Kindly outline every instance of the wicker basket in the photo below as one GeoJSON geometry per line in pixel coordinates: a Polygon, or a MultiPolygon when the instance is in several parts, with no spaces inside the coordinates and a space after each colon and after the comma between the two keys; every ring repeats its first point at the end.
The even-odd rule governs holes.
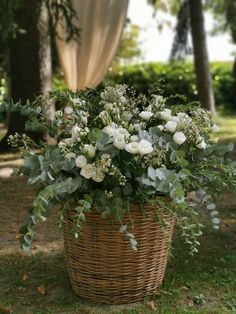
{"type": "Polygon", "coordinates": [[[159,223],[155,221],[155,212],[152,208],[148,208],[146,215],[144,216],[139,206],[135,205],[131,210],[131,216],[135,227],[132,230],[138,243],[138,251],[133,251],[128,240],[125,238],[125,234],[118,232],[120,224],[112,218],[106,219],[102,219],[98,213],[94,210],[86,216],[86,222],[82,231],[76,240],[71,234],[71,230],[74,224],[71,211],[67,212],[63,227],[65,246],[66,262],[73,290],[80,296],[91,300],[98,303],[113,304],[118,304],[135,302],[141,300],[148,295],[152,295],[157,293],[162,282],[164,276],[167,260],[169,244],[172,237],[174,222],[174,218],[166,214],[164,219],[169,221],[167,227],[164,227],[159,223]]]}

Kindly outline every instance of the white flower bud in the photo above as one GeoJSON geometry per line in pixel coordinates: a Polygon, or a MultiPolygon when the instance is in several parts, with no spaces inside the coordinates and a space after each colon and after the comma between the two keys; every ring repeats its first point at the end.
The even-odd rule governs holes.
{"type": "Polygon", "coordinates": [[[186,137],[184,133],[180,131],[181,132],[176,132],[173,137],[174,142],[178,144],[179,145],[183,144],[186,140],[186,137]]]}
{"type": "Polygon", "coordinates": [[[81,132],[81,128],[76,124],[76,125],[72,127],[72,132],[71,130],[72,138],[77,139],[79,136],[81,132]]]}
{"type": "Polygon", "coordinates": [[[212,219],[212,223],[216,225],[219,225],[220,223],[220,219],[215,217],[213,218],[212,219]]]}
{"type": "Polygon", "coordinates": [[[130,141],[133,142],[138,142],[139,141],[139,137],[137,135],[133,135],[130,137],[130,141]]]}
{"type": "Polygon", "coordinates": [[[84,168],[82,167],[86,166],[87,162],[87,160],[85,156],[81,155],[80,155],[76,158],[75,163],[78,168],[84,168]]]}
{"type": "Polygon", "coordinates": [[[208,146],[207,145],[204,140],[202,141],[198,144],[195,146],[200,149],[204,149],[208,146]]]}
{"type": "Polygon", "coordinates": [[[138,154],[139,152],[139,143],[135,142],[132,142],[130,143],[125,146],[125,150],[130,153],[133,154],[138,154]]]}
{"type": "Polygon", "coordinates": [[[68,153],[65,155],[65,158],[71,160],[71,159],[75,159],[76,158],[76,154],[72,152],[68,153]]]}
{"type": "Polygon", "coordinates": [[[121,117],[124,121],[129,121],[132,117],[132,116],[131,112],[127,111],[123,111],[121,117]]]}
{"type": "Polygon", "coordinates": [[[164,130],[164,126],[163,125],[159,125],[157,126],[162,132],[164,130]]]}
{"type": "Polygon", "coordinates": [[[96,151],[97,148],[90,144],[85,144],[82,150],[83,150],[83,152],[87,157],[91,159],[95,157],[96,151]]]}
{"type": "Polygon", "coordinates": [[[73,112],[73,108],[71,106],[67,106],[64,108],[64,112],[68,115],[71,115],[73,112]]]}
{"type": "Polygon", "coordinates": [[[220,131],[220,127],[218,125],[214,124],[211,128],[212,132],[215,132],[216,133],[220,131]]]}
{"type": "Polygon", "coordinates": [[[211,212],[210,215],[212,218],[218,215],[219,213],[219,212],[215,210],[211,212]]]}
{"type": "Polygon", "coordinates": [[[153,115],[153,113],[148,111],[142,111],[139,115],[142,119],[147,121],[150,120],[150,119],[153,115]]]}

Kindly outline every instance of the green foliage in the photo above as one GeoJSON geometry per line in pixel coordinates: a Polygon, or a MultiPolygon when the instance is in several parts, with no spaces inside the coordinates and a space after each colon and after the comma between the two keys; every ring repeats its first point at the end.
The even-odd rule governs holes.
{"type": "MultiPolygon", "coordinates": [[[[165,84],[165,88],[162,94],[166,97],[177,94],[181,95],[185,95],[188,101],[197,100],[198,98],[197,94],[196,79],[192,63],[182,62],[173,62],[168,64],[160,63],[152,63],[122,67],[117,74],[109,75],[105,78],[104,83],[112,85],[116,83],[122,83],[134,86],[135,89],[140,93],[147,94],[153,83],[163,79],[165,84]]],[[[217,62],[211,64],[211,70],[213,81],[213,85],[216,101],[216,105],[226,108],[232,108],[235,104],[235,98],[233,94],[233,77],[230,63],[225,63],[217,62]]]]}

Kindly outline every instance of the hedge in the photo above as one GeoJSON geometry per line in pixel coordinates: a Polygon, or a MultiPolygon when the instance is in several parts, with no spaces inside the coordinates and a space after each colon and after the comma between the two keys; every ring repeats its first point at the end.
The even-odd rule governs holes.
{"type": "MultiPolygon", "coordinates": [[[[156,81],[163,79],[165,82],[165,88],[164,95],[167,96],[175,94],[183,94],[190,100],[198,100],[198,94],[196,86],[196,79],[192,63],[179,62],[167,63],[169,64],[159,63],[149,63],[124,67],[120,69],[119,74],[108,74],[103,82],[106,84],[124,83],[131,85],[139,92],[146,93],[151,85],[156,81]]],[[[233,90],[232,64],[228,62],[216,62],[211,64],[211,72],[213,80],[213,87],[217,106],[222,106],[225,108],[236,108],[236,101],[233,90]]]]}

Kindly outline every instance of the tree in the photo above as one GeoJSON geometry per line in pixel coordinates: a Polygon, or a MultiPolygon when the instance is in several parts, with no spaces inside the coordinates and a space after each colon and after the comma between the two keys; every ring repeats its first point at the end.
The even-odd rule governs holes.
{"type": "MultiPolygon", "coordinates": [[[[51,89],[52,72],[51,67],[50,31],[50,25],[56,35],[56,30],[58,23],[64,22],[67,30],[67,40],[78,36],[79,30],[73,25],[73,19],[77,17],[73,8],[71,0],[31,0],[30,2],[25,0],[15,0],[11,1],[1,0],[7,11],[1,10],[0,14],[4,16],[4,12],[8,12],[9,18],[9,23],[7,23],[7,18],[2,19],[2,25],[3,33],[2,40],[5,44],[5,50],[9,52],[9,84],[10,96],[14,102],[21,100],[24,103],[27,99],[31,100],[39,93],[43,94],[51,89]],[[10,44],[7,46],[8,40],[10,44]]],[[[22,133],[24,130],[25,118],[18,113],[14,112],[9,117],[7,134],[0,143],[0,151],[8,150],[7,139],[10,134],[17,132],[22,133]]]]}
{"type": "Polygon", "coordinates": [[[204,26],[204,17],[202,4],[202,0],[189,0],[189,5],[190,19],[192,39],[194,55],[194,61],[197,80],[197,84],[199,95],[199,99],[203,107],[209,109],[214,115],[215,111],[214,97],[213,93],[212,82],[209,67],[208,55],[206,39],[206,34],[204,26]]]}

